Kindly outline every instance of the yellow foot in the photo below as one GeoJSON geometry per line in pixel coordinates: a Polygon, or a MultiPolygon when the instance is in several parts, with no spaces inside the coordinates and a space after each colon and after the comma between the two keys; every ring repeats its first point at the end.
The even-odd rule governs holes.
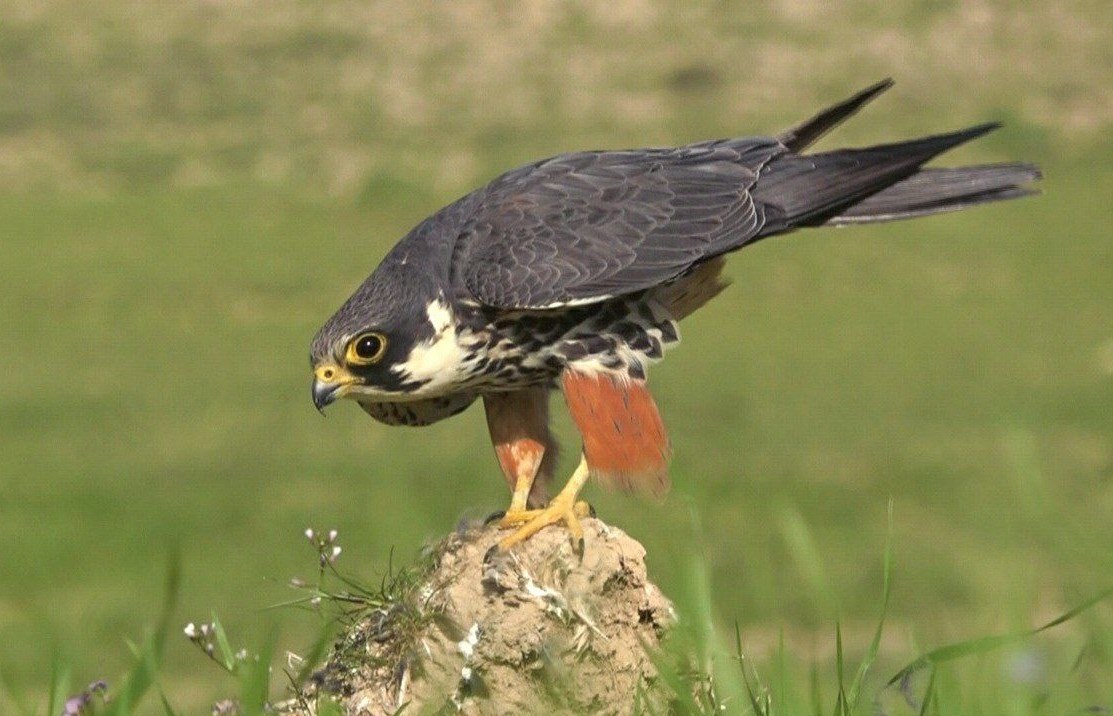
{"type": "MultiPolygon", "coordinates": [[[[536,509],[509,510],[496,518],[493,515],[489,522],[498,521],[499,529],[508,529],[520,525],[524,525],[541,516],[548,508],[536,509]]],[[[576,517],[581,518],[594,515],[594,509],[585,501],[577,501],[573,507],[573,512],[576,517]]]]}
{"type": "Polygon", "coordinates": [[[583,533],[579,520],[593,514],[589,504],[583,501],[573,502],[567,499],[562,500],[558,495],[546,508],[535,510],[524,510],[508,513],[500,522],[500,529],[521,525],[516,531],[500,540],[495,551],[505,552],[515,545],[527,539],[542,529],[550,525],[561,523],[567,528],[576,550],[582,554],[583,548],[583,533]]]}
{"type": "Polygon", "coordinates": [[[543,511],[539,509],[516,508],[512,505],[509,509],[497,511],[486,517],[484,521],[485,526],[498,522],[498,529],[507,529],[528,522],[543,511]]]}
{"type": "Polygon", "coordinates": [[[521,525],[515,532],[505,537],[489,550],[485,558],[485,562],[497,553],[505,553],[514,545],[527,539],[548,525],[563,522],[570,534],[575,550],[582,555],[584,546],[583,532],[578,520],[592,514],[591,507],[585,502],[576,500],[578,495],[589,475],[589,469],[582,454],[580,463],[564,488],[545,508],[538,510],[527,510],[512,502],[511,507],[500,522],[500,528],[521,525]]]}

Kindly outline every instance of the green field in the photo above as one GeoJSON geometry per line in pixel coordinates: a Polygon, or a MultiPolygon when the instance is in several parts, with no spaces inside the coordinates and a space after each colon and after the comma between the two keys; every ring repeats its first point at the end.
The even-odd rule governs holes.
{"type": "MultiPolygon", "coordinates": [[[[881,12],[862,2],[820,11],[805,4],[537,4],[519,12],[502,3],[142,3],[119,0],[83,6],[0,2],[0,544],[0,674],[10,691],[43,704],[54,661],[72,665],[74,685],[118,677],[131,661],[125,639],[138,639],[159,613],[165,567],[177,551],[184,571],[175,622],[202,621],[215,609],[235,638],[250,644],[277,622],[280,649],[303,652],[319,629],[314,617],[262,608],[291,597],[285,581],[314,572],[314,555],[300,534],[308,526],[340,529],[345,568],[372,581],[457,523],[506,506],[480,409],[424,430],[385,428],[344,404],[322,419],[309,402],[308,339],[400,235],[428,213],[508,167],[565,150],[683,143],[716,136],[774,132],[887,74],[897,87],[824,144],[871,142],[1002,119],[1007,128],[947,158],[949,162],[1032,160],[1045,169],[1042,197],[909,223],[803,233],[745,250],[727,264],[733,287],[683,326],[685,340],[651,376],[675,449],[672,495],[660,505],[589,489],[600,515],[643,541],[665,593],[685,591],[693,564],[707,564],[716,618],[726,627],[738,620],[748,653],[761,664],[783,639],[798,665],[831,668],[836,617],[851,654],[866,647],[879,608],[887,506],[892,499],[894,583],[879,675],[890,674],[926,647],[1039,624],[1113,584],[1113,57],[1113,31],[1104,2],[888,3],[881,12]]],[[[947,666],[948,688],[975,713],[1055,713],[1113,702],[1113,605],[1106,605],[1015,650],[947,666]],[[1011,683],[1006,670],[1018,653],[1043,665],[1037,681],[1011,683]],[[1003,685],[1024,697],[1001,709],[991,693],[1003,685]]],[[[162,679],[169,697],[187,714],[236,689],[183,638],[169,642],[162,679]]],[[[566,457],[575,453],[574,435],[561,415],[566,457]]]]}

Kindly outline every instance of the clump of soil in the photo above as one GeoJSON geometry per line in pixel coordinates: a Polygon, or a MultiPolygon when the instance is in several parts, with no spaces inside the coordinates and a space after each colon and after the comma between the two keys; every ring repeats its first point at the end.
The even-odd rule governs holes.
{"type": "Polygon", "coordinates": [[[644,547],[623,532],[596,519],[584,519],[585,549],[582,557],[575,552],[566,530],[549,527],[507,553],[485,561],[484,556],[504,533],[492,526],[475,526],[449,536],[433,549],[429,574],[395,604],[377,610],[344,634],[291,713],[309,714],[316,710],[312,705],[325,696],[335,698],[349,715],[393,714],[404,706],[404,714],[437,713],[490,714],[555,713],[625,714],[660,705],[664,700],[648,650],[654,649],[673,619],[671,604],[647,578],[644,547]]]}

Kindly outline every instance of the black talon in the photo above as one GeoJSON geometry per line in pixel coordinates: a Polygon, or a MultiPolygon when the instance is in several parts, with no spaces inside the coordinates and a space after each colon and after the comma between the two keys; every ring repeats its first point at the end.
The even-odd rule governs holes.
{"type": "Polygon", "coordinates": [[[507,511],[501,510],[489,514],[484,520],[483,524],[486,526],[492,523],[502,519],[505,515],[507,511]]]}
{"type": "Polygon", "coordinates": [[[574,545],[574,550],[578,557],[582,560],[585,552],[585,541],[584,537],[579,537],[581,538],[577,539],[574,545]]]}
{"type": "Polygon", "coordinates": [[[590,503],[586,503],[589,511],[588,516],[592,518],[596,518],[597,514],[594,506],[590,503]]]}
{"type": "Polygon", "coordinates": [[[484,555],[483,560],[483,565],[489,565],[492,561],[494,557],[500,553],[500,549],[497,543],[489,548],[484,555]]]}

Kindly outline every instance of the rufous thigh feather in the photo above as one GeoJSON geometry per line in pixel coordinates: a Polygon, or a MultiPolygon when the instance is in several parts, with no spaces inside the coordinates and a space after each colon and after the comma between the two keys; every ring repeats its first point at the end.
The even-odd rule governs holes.
{"type": "Polygon", "coordinates": [[[553,475],[558,446],[549,429],[548,390],[541,388],[533,388],[512,392],[486,394],[484,399],[487,421],[497,460],[512,491],[522,476],[534,479],[529,500],[529,506],[542,506],[547,500],[547,486],[553,475]]]}
{"type": "Polygon", "coordinates": [[[583,438],[583,451],[590,473],[605,485],[631,491],[645,491],[660,497],[668,488],[667,466],[671,453],[665,429],[654,401],[644,381],[607,373],[584,373],[569,369],[562,374],[562,388],[572,416],[583,438]]]}

